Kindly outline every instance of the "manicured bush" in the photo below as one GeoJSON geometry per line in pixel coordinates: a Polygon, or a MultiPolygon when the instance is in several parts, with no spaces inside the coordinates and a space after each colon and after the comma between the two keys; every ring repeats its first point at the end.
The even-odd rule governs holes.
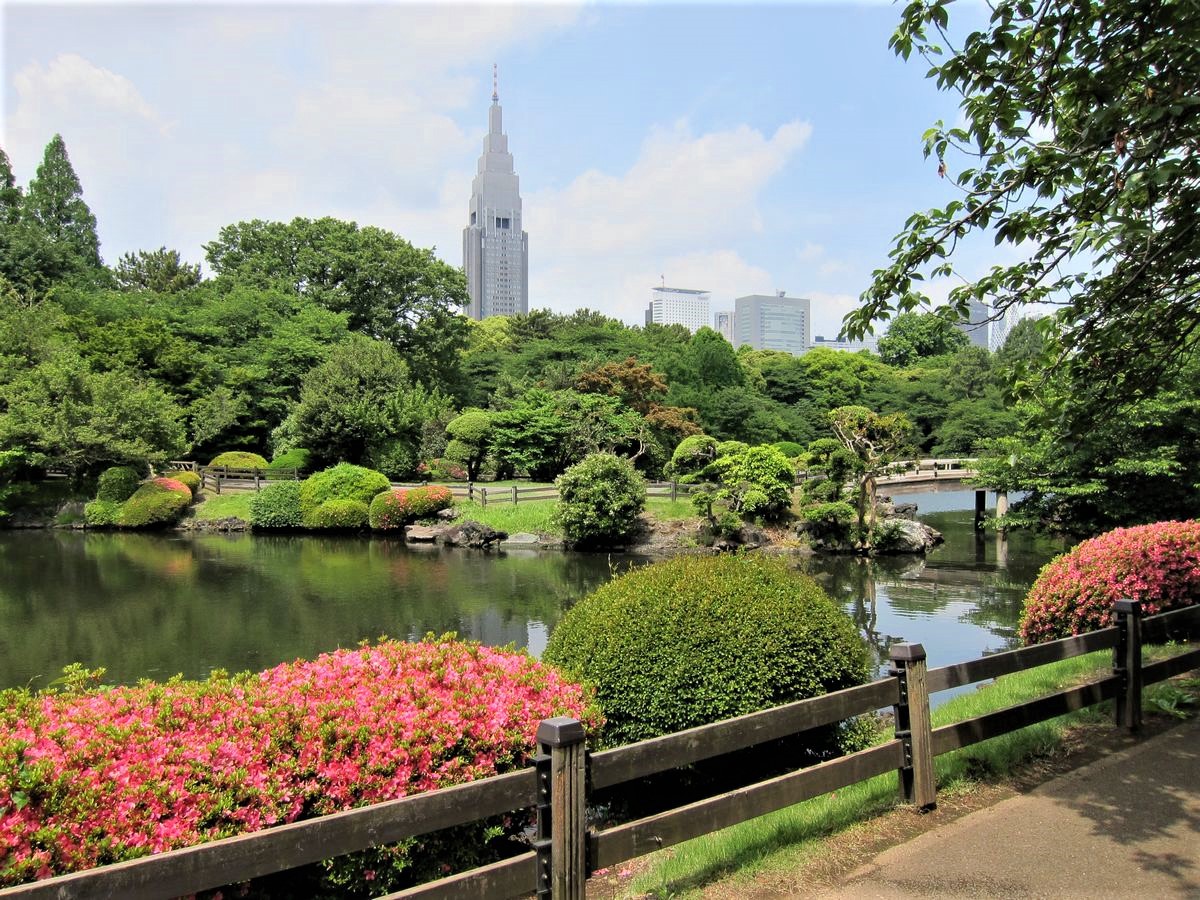
{"type": "Polygon", "coordinates": [[[719,443],[716,448],[716,453],[718,458],[731,455],[738,454],[749,448],[749,444],[736,440],[730,440],[719,443]]]}
{"type": "Polygon", "coordinates": [[[311,468],[311,455],[308,450],[301,448],[293,448],[275,456],[266,467],[268,478],[293,477],[293,471],[287,471],[286,475],[276,474],[281,470],[298,470],[302,472],[311,468]]]}
{"type": "Polygon", "coordinates": [[[123,502],[133,495],[141,482],[142,476],[137,470],[128,466],[115,466],[102,471],[98,479],[96,500],[123,502]]]}
{"type": "Polygon", "coordinates": [[[677,445],[667,466],[667,473],[670,477],[678,479],[696,475],[716,458],[718,442],[708,435],[699,434],[686,437],[677,445]]]}
{"type": "Polygon", "coordinates": [[[269,465],[267,460],[259,454],[245,451],[228,451],[220,454],[211,460],[209,466],[221,466],[233,469],[266,469],[269,465]]]}
{"type": "Polygon", "coordinates": [[[871,675],[865,648],[853,624],[811,579],[798,573],[778,558],[747,555],[721,555],[708,557],[683,556],[630,571],[604,585],[569,610],[551,636],[542,659],[597,687],[597,699],[607,720],[602,738],[606,746],[620,745],[860,684],[871,675]]]}
{"type": "Polygon", "coordinates": [[[170,478],[188,487],[193,498],[194,498],[200,487],[201,481],[200,477],[197,473],[189,471],[173,472],[170,478]]]}
{"type": "Polygon", "coordinates": [[[88,526],[101,527],[116,525],[122,504],[120,501],[97,499],[86,504],[84,508],[84,521],[88,526]]]}
{"type": "Polygon", "coordinates": [[[729,510],[743,517],[756,516],[775,518],[786,512],[790,506],[795,475],[792,462],[774,446],[762,445],[719,457],[706,468],[704,475],[722,484],[715,498],[728,505],[729,510]]]}
{"type": "Polygon", "coordinates": [[[264,486],[250,501],[250,521],[253,528],[268,529],[299,528],[303,525],[300,503],[301,482],[289,480],[270,483],[264,486]]]}
{"type": "MultiPolygon", "coordinates": [[[[56,693],[4,692],[0,712],[0,876],[0,887],[133,858],[478,779],[527,765],[535,751],[534,734],[542,718],[570,714],[593,728],[599,721],[585,691],[523,653],[430,637],[419,643],[386,642],[322,655],[313,661],[284,664],[256,675],[215,675],[203,682],[176,680],[107,689],[79,687],[56,693]]],[[[488,863],[511,849],[525,822],[519,815],[327,862],[327,882],[294,896],[377,896],[443,873],[443,863],[471,866],[488,863]],[[488,841],[489,828],[503,837],[488,841]]],[[[77,666],[71,682],[84,680],[77,666]]]]}
{"type": "Polygon", "coordinates": [[[121,527],[136,528],[161,526],[174,523],[191,502],[191,493],[187,486],[171,479],[158,478],[141,485],[135,493],[122,504],[115,523],[121,527]]]}
{"type": "Polygon", "coordinates": [[[772,445],[790,459],[795,459],[801,456],[805,453],[805,448],[801,445],[795,442],[789,441],[778,441],[772,445]]]}
{"type": "Polygon", "coordinates": [[[420,519],[432,516],[441,510],[451,508],[454,504],[453,495],[449,488],[439,485],[431,485],[412,488],[408,493],[408,508],[413,519],[420,519]]]}
{"type": "Polygon", "coordinates": [[[597,453],[572,466],[556,479],[560,499],[553,518],[568,540],[580,545],[603,545],[621,541],[637,531],[640,526],[640,515],[646,503],[646,482],[629,460],[606,453],[597,453]]]}
{"type": "Polygon", "coordinates": [[[856,510],[847,502],[825,502],[806,507],[800,512],[800,518],[809,528],[809,532],[834,539],[847,539],[856,521],[856,510]]]}
{"type": "Polygon", "coordinates": [[[1028,644],[1044,642],[1108,626],[1113,623],[1112,608],[1117,599],[1140,600],[1147,615],[1200,602],[1200,521],[1172,521],[1114,530],[1083,542],[1045,566],[1026,598],[1020,624],[1021,637],[1028,644]]]}
{"type": "Polygon", "coordinates": [[[339,463],[333,467],[317,473],[304,480],[301,485],[300,498],[301,510],[306,519],[322,504],[329,500],[356,500],[367,506],[377,494],[390,488],[390,483],[385,475],[374,470],[346,463],[339,463]]]}
{"type": "Polygon", "coordinates": [[[468,473],[466,469],[451,460],[436,458],[419,464],[417,468],[417,476],[421,479],[441,482],[454,481],[468,481],[468,473]]]}
{"type": "Polygon", "coordinates": [[[369,509],[369,525],[374,530],[388,531],[401,529],[412,519],[408,499],[410,489],[400,488],[379,493],[372,499],[369,509]]]}
{"type": "Polygon", "coordinates": [[[369,505],[359,500],[343,499],[332,499],[322,503],[314,510],[303,513],[302,523],[306,528],[319,529],[356,529],[369,527],[369,505]]]}

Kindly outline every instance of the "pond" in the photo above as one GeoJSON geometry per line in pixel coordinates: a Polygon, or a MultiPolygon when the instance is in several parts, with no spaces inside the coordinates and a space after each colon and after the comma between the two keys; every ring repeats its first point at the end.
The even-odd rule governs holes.
{"type": "MultiPolygon", "coordinates": [[[[72,661],[107,669],[107,681],[127,683],[141,678],[204,677],[211,669],[256,670],[385,635],[406,640],[451,631],[493,645],[514,644],[538,654],[566,608],[615,574],[647,560],[629,555],[477,551],[411,547],[389,539],[170,534],[155,535],[46,531],[0,531],[0,687],[47,685],[72,661]]],[[[934,666],[1012,647],[1021,600],[1042,564],[1064,548],[1052,540],[1014,533],[1001,547],[993,531],[977,539],[970,511],[950,510],[921,515],[946,536],[946,544],[927,557],[867,561],[831,557],[797,559],[853,616],[882,662],[890,643],[900,640],[923,642],[934,666]]],[[[970,491],[913,497],[922,510],[971,505],[970,491]]]]}

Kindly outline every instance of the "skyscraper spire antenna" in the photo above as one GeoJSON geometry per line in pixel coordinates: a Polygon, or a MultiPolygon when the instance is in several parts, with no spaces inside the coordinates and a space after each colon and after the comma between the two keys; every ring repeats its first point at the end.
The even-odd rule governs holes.
{"type": "Polygon", "coordinates": [[[493,65],[493,92],[492,99],[493,103],[498,103],[498,67],[495,62],[493,65]]]}

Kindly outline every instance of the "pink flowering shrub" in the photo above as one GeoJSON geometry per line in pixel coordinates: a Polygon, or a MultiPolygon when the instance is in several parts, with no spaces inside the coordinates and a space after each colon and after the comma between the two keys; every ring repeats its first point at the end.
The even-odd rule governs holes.
{"type": "Polygon", "coordinates": [[[377,494],[371,501],[369,509],[369,525],[374,530],[401,530],[411,517],[408,501],[409,489],[399,488],[377,494]]]}
{"type": "Polygon", "coordinates": [[[372,499],[369,512],[370,527],[375,530],[397,530],[418,519],[430,516],[453,505],[453,495],[448,488],[438,485],[431,485],[411,488],[397,488],[378,494],[372,499]]]}
{"type": "MultiPolygon", "coordinates": [[[[418,644],[386,641],[279,666],[256,675],[214,673],[207,681],[142,682],[133,687],[71,689],[58,692],[7,691],[0,694],[0,886],[21,883],[477,779],[528,764],[539,720],[553,715],[574,715],[594,729],[599,723],[589,693],[525,654],[430,636],[418,644]]],[[[326,862],[323,888],[335,885],[338,896],[385,892],[440,873],[447,861],[478,865],[502,853],[482,825],[458,829],[453,839],[427,837],[326,862]]]]}
{"type": "Polygon", "coordinates": [[[453,506],[453,495],[449,488],[439,485],[431,485],[410,489],[408,496],[408,506],[412,518],[419,519],[434,515],[439,511],[453,506]]]}
{"type": "Polygon", "coordinates": [[[172,476],[173,477],[156,477],[151,480],[152,483],[160,487],[174,492],[185,498],[190,502],[193,496],[192,489],[180,478],[172,476]]]}
{"type": "Polygon", "coordinates": [[[1200,602],[1200,521],[1158,523],[1114,530],[1083,542],[1044,567],[1026,598],[1020,624],[1021,636],[1026,644],[1040,643],[1108,626],[1113,623],[1112,606],[1117,599],[1140,600],[1147,615],[1200,602]]]}

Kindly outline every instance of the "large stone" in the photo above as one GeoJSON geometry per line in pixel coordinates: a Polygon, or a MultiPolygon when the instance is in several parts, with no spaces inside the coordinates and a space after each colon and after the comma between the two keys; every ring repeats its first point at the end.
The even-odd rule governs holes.
{"type": "Polygon", "coordinates": [[[433,543],[438,536],[440,529],[429,526],[412,525],[405,528],[405,538],[407,543],[433,543]]]}
{"type": "Polygon", "coordinates": [[[502,541],[502,546],[519,548],[523,547],[528,548],[535,548],[541,546],[542,542],[540,536],[533,533],[521,532],[509,536],[502,541]]]}
{"type": "Polygon", "coordinates": [[[462,546],[474,548],[486,548],[508,537],[507,533],[495,530],[478,522],[469,520],[461,523],[451,529],[441,529],[437,540],[445,546],[462,546]]]}
{"type": "Polygon", "coordinates": [[[876,534],[886,536],[886,541],[873,551],[880,554],[903,553],[924,553],[941,544],[944,540],[942,534],[922,522],[895,517],[882,520],[876,526],[876,534]]]}

